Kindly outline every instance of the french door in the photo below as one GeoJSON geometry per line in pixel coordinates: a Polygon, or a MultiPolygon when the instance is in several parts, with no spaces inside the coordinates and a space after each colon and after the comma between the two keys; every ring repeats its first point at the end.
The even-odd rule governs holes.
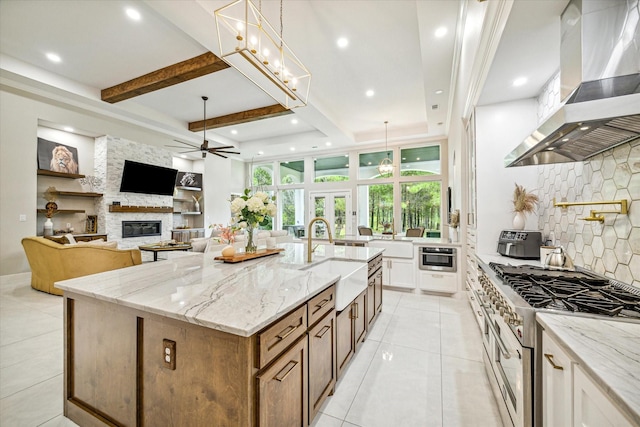
{"type": "MultiPolygon", "coordinates": [[[[326,219],[329,223],[331,228],[332,237],[344,237],[352,234],[352,223],[350,214],[352,211],[352,202],[351,191],[332,191],[330,192],[310,192],[309,199],[309,218],[322,217],[326,219]]],[[[317,222],[313,225],[312,234],[312,238],[328,238],[326,231],[326,225],[322,222],[317,222]]]]}

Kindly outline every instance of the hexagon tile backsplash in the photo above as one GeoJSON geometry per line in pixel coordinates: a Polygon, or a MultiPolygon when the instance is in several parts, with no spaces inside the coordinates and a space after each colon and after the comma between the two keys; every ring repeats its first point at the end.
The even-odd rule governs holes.
{"type": "Polygon", "coordinates": [[[576,264],[625,283],[640,287],[640,138],[595,156],[584,162],[556,164],[542,166],[538,181],[538,192],[541,201],[538,206],[539,226],[546,238],[550,238],[554,244],[563,246],[576,264]],[[620,205],[573,206],[566,209],[553,207],[553,197],[558,201],[565,199],[570,202],[614,200],[627,199],[629,206],[629,215],[604,214],[604,223],[584,221],[580,219],[589,216],[590,210],[616,210],[620,205]]]}

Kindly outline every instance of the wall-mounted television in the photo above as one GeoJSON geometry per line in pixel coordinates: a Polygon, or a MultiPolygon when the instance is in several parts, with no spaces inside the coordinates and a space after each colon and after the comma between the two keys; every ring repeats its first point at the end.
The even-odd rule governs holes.
{"type": "Polygon", "coordinates": [[[173,196],[176,177],[178,170],[169,168],[125,160],[120,188],[120,192],[126,192],[173,196]]]}

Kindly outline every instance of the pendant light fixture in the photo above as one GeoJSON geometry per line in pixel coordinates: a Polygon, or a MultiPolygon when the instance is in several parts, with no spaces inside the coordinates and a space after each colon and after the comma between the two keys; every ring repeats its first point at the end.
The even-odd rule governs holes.
{"type": "Polygon", "coordinates": [[[279,33],[262,15],[261,0],[258,7],[250,0],[237,0],[214,11],[220,50],[220,57],[227,63],[239,71],[285,108],[289,109],[306,105],[310,86],[311,74],[283,40],[282,0],[280,0],[280,29],[279,33]]]}
{"type": "Polygon", "coordinates": [[[385,149],[387,156],[382,160],[378,166],[378,171],[382,177],[387,177],[392,176],[393,172],[393,163],[389,156],[388,145],[388,121],[385,121],[385,149]]]}

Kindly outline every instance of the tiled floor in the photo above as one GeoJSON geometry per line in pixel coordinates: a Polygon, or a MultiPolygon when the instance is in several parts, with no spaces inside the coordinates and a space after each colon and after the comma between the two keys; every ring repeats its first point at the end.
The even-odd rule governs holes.
{"type": "MultiPolygon", "coordinates": [[[[313,423],[313,427],[463,426],[502,427],[502,423],[481,362],[482,346],[477,328],[466,300],[435,296],[419,295],[384,290],[384,309],[360,350],[338,383],[335,395],[330,397],[313,423]]],[[[29,274],[0,276],[0,426],[76,426],[62,415],[63,364],[62,343],[62,298],[31,290],[29,286],[29,274]]]]}

